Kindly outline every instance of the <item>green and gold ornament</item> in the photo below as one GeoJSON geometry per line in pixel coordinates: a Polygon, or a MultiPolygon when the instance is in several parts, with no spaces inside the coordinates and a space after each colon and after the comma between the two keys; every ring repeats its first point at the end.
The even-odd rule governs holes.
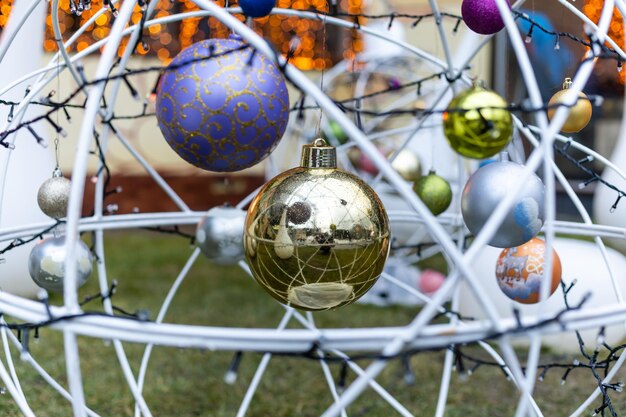
{"type": "Polygon", "coordinates": [[[513,126],[511,114],[506,108],[508,104],[504,99],[494,92],[476,84],[453,98],[443,116],[444,133],[451,147],[462,156],[475,159],[484,159],[494,155],[506,147],[511,139],[513,131],[513,126]]]}

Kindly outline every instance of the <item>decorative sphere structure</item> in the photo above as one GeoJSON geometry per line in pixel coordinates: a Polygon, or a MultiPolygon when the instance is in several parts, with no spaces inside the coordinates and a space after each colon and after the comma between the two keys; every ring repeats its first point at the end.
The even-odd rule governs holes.
{"type": "MultiPolygon", "coordinates": [[[[0,98],[10,116],[0,118],[0,152],[19,153],[22,132],[45,144],[37,123],[47,123],[61,135],[63,110],[81,112],[76,148],[71,148],[73,166],[66,221],[0,226],[1,257],[47,233],[64,233],[63,276],[62,295],[30,300],[0,290],[0,328],[4,353],[0,366],[0,380],[20,412],[30,417],[47,412],[30,394],[15,367],[27,366],[65,400],[75,417],[98,416],[85,389],[92,387],[84,365],[90,359],[81,342],[110,341],[121,372],[137,416],[159,415],[149,404],[151,352],[164,347],[210,351],[204,362],[223,352],[236,354],[224,380],[235,384],[242,355],[260,355],[255,374],[241,372],[245,383],[239,409],[226,412],[243,417],[255,407],[255,395],[273,362],[291,357],[322,368],[318,376],[330,392],[327,398],[315,398],[322,417],[351,416],[358,398],[368,389],[388,407],[403,416],[426,414],[379,380],[400,362],[406,383],[416,380],[409,370],[424,352],[438,351],[441,362],[442,381],[422,377],[419,381],[439,394],[430,411],[445,416],[456,369],[462,377],[482,366],[506,375],[494,388],[511,383],[513,415],[554,415],[535,390],[535,382],[561,363],[542,362],[542,335],[593,329],[597,331],[596,355],[567,361],[565,369],[592,373],[593,390],[567,403],[563,415],[577,416],[589,410],[605,414],[622,385],[618,377],[626,355],[604,342],[604,326],[625,324],[626,306],[617,274],[608,263],[598,263],[611,285],[605,304],[588,308],[585,297],[572,297],[571,286],[594,277],[551,276],[549,291],[561,284],[563,297],[557,310],[538,304],[536,311],[517,304],[513,319],[498,312],[497,300],[483,292],[484,282],[496,280],[496,264],[489,266],[490,274],[477,273],[472,264],[486,245],[500,238],[509,214],[524,191],[524,181],[507,181],[480,223],[480,231],[472,237],[463,225],[461,189],[480,161],[507,148],[525,180],[540,171],[545,188],[545,204],[536,208],[547,253],[551,253],[556,234],[595,239],[595,259],[605,257],[604,237],[624,239],[625,229],[594,224],[577,194],[554,161],[554,152],[578,151],[591,158],[565,158],[590,176],[590,180],[616,191],[616,206],[624,194],[626,179],[622,169],[582,143],[558,133],[569,119],[567,105],[548,117],[534,69],[515,19],[532,19],[504,0],[494,0],[516,57],[528,93],[522,104],[473,85],[472,61],[484,44],[482,39],[464,37],[460,52],[447,39],[461,26],[460,6],[454,13],[440,11],[443,2],[432,1],[427,14],[407,16],[394,11],[376,16],[391,27],[401,18],[417,26],[429,20],[440,54],[431,53],[364,23],[364,14],[272,7],[270,20],[276,15],[323,23],[323,36],[329,26],[350,30],[357,45],[364,33],[395,46],[372,57],[343,62],[325,72],[323,83],[295,68],[293,56],[310,40],[293,39],[288,48],[277,50],[242,21],[241,9],[206,0],[192,0],[199,10],[162,13],[155,2],[110,2],[108,8],[95,10],[87,0],[72,2],[75,11],[86,14],[80,32],[68,37],[61,32],[60,0],[51,0],[50,24],[58,54],[42,69],[20,76],[30,84],[26,92],[12,83],[2,87],[0,98]],[[215,211],[198,227],[198,246],[192,245],[157,314],[113,308],[118,285],[103,238],[110,231],[148,229],[190,237],[187,228],[197,227],[207,212],[193,210],[159,172],[126,135],[138,132],[115,128],[120,119],[154,119],[146,100],[134,115],[119,113],[120,95],[140,73],[162,71],[155,113],[164,138],[181,158],[201,169],[222,172],[243,170],[267,158],[268,184],[236,203],[237,222],[246,208],[249,214],[241,232],[246,260],[240,258],[235,228],[219,232],[217,224],[229,216],[215,211]],[[224,317],[221,323],[190,324],[187,317],[169,318],[168,312],[202,252],[261,284],[278,302],[267,296],[267,311],[224,317]],[[174,203],[176,211],[119,213],[104,200],[117,191],[109,187],[109,159],[114,152],[113,141],[120,143],[174,203]],[[195,22],[215,19],[242,38],[198,41],[163,68],[154,69],[132,55],[144,51],[142,37],[176,21],[195,22]],[[406,148],[415,151],[421,166],[435,168],[446,182],[444,203],[434,210],[412,190],[417,168],[403,178],[389,157],[406,148]],[[399,318],[392,324],[378,322],[378,309],[350,304],[367,291],[377,278],[399,288],[423,304],[397,310],[399,318]],[[293,151],[320,134],[325,123],[327,136],[336,138],[338,167],[312,164],[292,169],[293,151]],[[27,343],[39,329],[61,333],[66,372],[48,373],[27,343]],[[434,273],[427,292],[403,282],[383,267],[387,256],[411,266],[435,258],[447,277],[434,273]],[[85,276],[83,251],[67,250],[81,244],[81,233],[91,238],[101,310],[89,311],[77,289],[85,276]],[[463,287],[475,297],[485,316],[472,321],[455,310],[463,287]],[[577,220],[556,220],[556,182],[577,210],[577,220]],[[341,73],[349,73],[348,99],[332,98],[323,88],[341,73]],[[84,46],[79,37],[89,26],[114,20],[96,43],[84,46]],[[78,86],[77,92],[49,93],[62,73],[78,86]],[[620,181],[606,182],[586,163],[591,160],[617,173],[620,181]],[[367,174],[350,162],[350,150],[357,150],[373,165],[367,174]],[[361,327],[332,327],[325,320],[330,316],[344,320],[358,315],[361,327]],[[124,348],[126,342],[146,347],[138,367],[124,348]],[[95,196],[84,211],[86,178],[91,178],[95,196]],[[99,53],[95,69],[85,70],[84,57],[99,53]],[[300,93],[289,102],[285,79],[300,93]],[[275,312],[281,321],[250,325],[252,319],[271,321],[275,312]],[[466,353],[468,343],[480,353],[482,360],[466,353]],[[407,235],[394,241],[393,227],[407,235]],[[19,350],[23,363],[14,362],[14,347],[19,350]],[[93,158],[97,167],[93,173],[87,169],[93,158]],[[286,145],[276,147],[284,132],[286,145]],[[513,342],[521,342],[526,348],[514,349],[513,342]],[[384,54],[398,51],[399,60],[384,54]],[[420,65],[407,66],[408,57],[420,65]]],[[[559,2],[570,18],[585,25],[593,42],[586,46],[569,90],[577,97],[600,59],[626,60],[624,50],[607,35],[614,9],[626,10],[623,0],[606,0],[597,23],[572,10],[571,2],[559,2]]],[[[9,65],[5,53],[13,34],[30,27],[19,17],[1,38],[0,65],[9,65]]],[[[155,288],[139,267],[120,279],[141,284],[138,298],[155,288]]],[[[516,268],[529,263],[530,251],[522,262],[510,256],[500,270],[501,280],[516,279],[516,268]]],[[[244,294],[230,295],[232,305],[242,309],[245,297],[265,296],[250,279],[244,294]]],[[[202,270],[204,280],[217,279],[220,269],[214,264],[202,270]]],[[[533,29],[558,38],[563,35],[536,24],[533,29]]],[[[123,253],[141,258],[139,249],[123,253]]],[[[291,404],[285,397],[270,402],[291,404]]],[[[529,222],[534,236],[538,223],[529,222]]],[[[208,295],[194,292],[194,300],[208,295]]]]}

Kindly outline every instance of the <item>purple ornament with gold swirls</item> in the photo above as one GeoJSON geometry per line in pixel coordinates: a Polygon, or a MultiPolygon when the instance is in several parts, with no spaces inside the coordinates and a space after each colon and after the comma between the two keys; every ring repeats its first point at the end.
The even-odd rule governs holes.
{"type": "Polygon", "coordinates": [[[246,44],[238,36],[227,39],[210,39],[193,44],[174,58],[161,77],[157,90],[156,109],[158,124],[168,144],[181,157],[192,165],[209,171],[224,172],[239,171],[252,166],[264,159],[273,151],[285,132],[289,115],[289,97],[283,75],[273,62],[246,44]]]}

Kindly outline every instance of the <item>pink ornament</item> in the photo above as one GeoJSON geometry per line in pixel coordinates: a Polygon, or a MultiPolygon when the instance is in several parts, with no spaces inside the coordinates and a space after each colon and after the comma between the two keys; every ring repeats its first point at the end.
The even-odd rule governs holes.
{"type": "MultiPolygon", "coordinates": [[[[473,31],[480,34],[487,35],[494,34],[500,31],[505,26],[495,0],[463,0],[461,12],[465,24],[473,31]]],[[[506,1],[510,8],[509,0],[506,1]]]]}
{"type": "MultiPolygon", "coordinates": [[[[375,176],[380,172],[372,160],[358,148],[349,149],[348,156],[354,167],[363,172],[375,176]]],[[[385,153],[380,149],[377,150],[382,154],[385,153]]]]}
{"type": "Polygon", "coordinates": [[[419,280],[419,285],[422,292],[426,294],[431,294],[437,291],[445,281],[445,275],[440,272],[430,269],[425,269],[421,274],[419,280]]]}
{"type": "Polygon", "coordinates": [[[368,158],[365,154],[361,154],[361,156],[359,160],[359,167],[361,170],[374,176],[378,174],[378,172],[379,172],[377,167],[370,158],[368,158]]]}

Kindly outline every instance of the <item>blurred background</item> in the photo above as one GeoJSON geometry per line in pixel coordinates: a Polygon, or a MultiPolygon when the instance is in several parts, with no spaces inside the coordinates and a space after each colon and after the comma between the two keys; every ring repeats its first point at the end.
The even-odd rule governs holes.
{"type": "MultiPolygon", "coordinates": [[[[265,164],[260,164],[246,171],[225,175],[206,172],[190,166],[174,154],[163,139],[154,116],[117,122],[117,126],[139,152],[158,170],[193,209],[202,210],[226,202],[235,203],[264,182],[265,164]]],[[[291,62],[315,80],[321,80],[323,73],[343,61],[357,62],[366,56],[377,55],[380,45],[354,31],[328,26],[323,34],[321,23],[278,15],[253,21],[254,28],[272,42],[278,51],[286,55],[294,37],[300,44],[291,62]]],[[[167,25],[150,27],[144,43],[131,60],[129,68],[166,66],[176,54],[194,42],[210,37],[227,37],[229,31],[213,18],[190,19],[167,25]]],[[[611,155],[621,117],[621,98],[623,94],[624,72],[617,71],[613,61],[607,60],[599,65],[585,92],[604,96],[603,105],[595,110],[591,126],[575,137],[605,156],[611,155]]],[[[107,160],[113,176],[112,185],[122,187],[124,193],[110,198],[120,213],[134,211],[164,211],[176,208],[144,173],[143,169],[121,145],[114,140],[107,160]]],[[[536,29],[530,32],[531,42],[526,44],[535,68],[545,100],[561,88],[564,77],[574,75],[584,50],[582,44],[562,38],[555,50],[555,37],[536,29]]],[[[511,102],[519,102],[526,94],[516,61],[507,45],[506,34],[501,33],[473,60],[471,72],[511,102]]],[[[567,32],[584,39],[583,27],[578,19],[573,19],[557,2],[527,1],[524,11],[545,28],[557,32],[567,32]]],[[[425,0],[389,0],[383,1],[339,0],[338,11],[344,13],[379,13],[393,12],[415,15],[431,13],[430,4],[425,0]]],[[[154,94],[159,72],[153,71],[133,78],[132,83],[139,93],[135,98],[125,88],[118,101],[116,115],[135,114],[144,106],[147,112],[154,111],[154,94]]],[[[437,29],[432,19],[425,19],[415,28],[409,20],[397,19],[390,30],[408,42],[436,56],[444,55],[440,41],[432,38],[437,29]]],[[[80,51],[94,42],[107,36],[111,25],[112,14],[103,14],[75,43],[71,52],[80,51]]],[[[92,8],[78,17],[69,13],[69,0],[60,0],[63,11],[61,28],[66,39],[101,7],[102,0],[94,0],[92,8]]],[[[71,173],[76,138],[80,123],[65,126],[70,135],[61,142],[60,158],[64,172],[71,173]]],[[[159,0],[156,16],[161,17],[175,12],[195,10],[191,1],[159,0]]],[[[279,7],[329,11],[326,0],[278,0],[279,7]]],[[[571,3],[597,22],[601,1],[587,0],[571,3]]],[[[53,37],[50,15],[46,18],[45,61],[49,61],[56,47],[53,37]]],[[[571,182],[579,182],[585,175],[574,166],[559,159],[559,164],[571,182]]],[[[76,89],[76,84],[67,74],[63,74],[58,84],[59,96],[66,96],[76,89]]],[[[442,12],[460,15],[461,0],[438,1],[442,12]]],[[[473,36],[463,24],[450,40],[452,51],[467,36],[473,36]]],[[[5,25],[12,6],[12,0],[0,0],[0,27],[5,25]]],[[[611,37],[624,41],[620,16],[615,15],[617,24],[611,25],[611,37]]],[[[596,183],[579,191],[585,203],[591,211],[591,199],[596,183]]],[[[559,211],[563,217],[573,213],[567,198],[559,199],[559,211]]],[[[98,57],[89,57],[83,61],[87,74],[93,73],[98,57]]],[[[387,30],[389,21],[366,22],[361,23],[387,30]]],[[[529,24],[520,19],[519,24],[523,33],[529,33],[529,24]]],[[[87,211],[93,187],[88,187],[85,208],[87,211]]],[[[142,15],[138,7],[132,21],[138,22],[142,15]]],[[[293,90],[291,94],[292,105],[300,96],[293,90]]],[[[447,31],[451,31],[456,22],[449,18],[447,31]]],[[[369,91],[387,87],[373,85],[369,91]]],[[[79,120],[81,116],[77,110],[73,120],[79,120]]],[[[94,157],[92,172],[99,162],[94,157]]],[[[119,50],[120,57],[125,47],[124,43],[119,50]]],[[[230,6],[236,6],[236,1],[230,1],[230,6]]]]}

